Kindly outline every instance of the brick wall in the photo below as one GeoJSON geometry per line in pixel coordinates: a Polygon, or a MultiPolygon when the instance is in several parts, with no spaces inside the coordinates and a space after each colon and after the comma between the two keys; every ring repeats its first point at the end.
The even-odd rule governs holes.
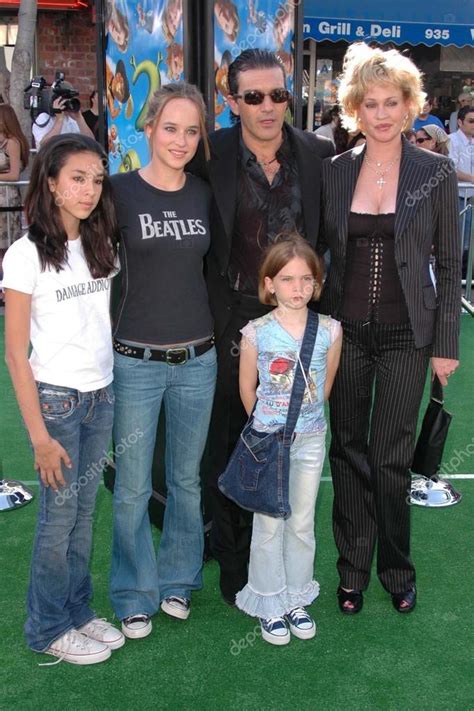
{"type": "Polygon", "coordinates": [[[37,34],[38,74],[43,75],[48,82],[53,81],[56,69],[64,72],[66,80],[72,84],[80,93],[81,106],[84,111],[89,106],[88,98],[92,90],[97,88],[96,37],[96,26],[92,23],[92,11],[88,9],[83,11],[66,12],[44,11],[38,13],[37,34]]]}

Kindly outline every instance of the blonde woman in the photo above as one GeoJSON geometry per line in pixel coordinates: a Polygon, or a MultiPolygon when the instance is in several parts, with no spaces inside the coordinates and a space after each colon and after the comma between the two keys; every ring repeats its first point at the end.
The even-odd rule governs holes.
{"type": "Polygon", "coordinates": [[[332,440],[329,454],[334,486],[333,528],[339,555],[339,608],[345,615],[360,612],[375,550],[377,554],[377,574],[398,612],[409,613],[416,603],[415,570],[410,554],[410,512],[407,500],[417,418],[429,363],[443,385],[458,366],[459,299],[461,282],[456,177],[447,159],[412,146],[402,135],[424,104],[420,73],[409,59],[395,50],[384,51],[359,43],[348,48],[339,90],[339,100],[346,129],[363,131],[367,143],[325,163],[323,173],[324,238],[318,246],[321,253],[329,246],[332,265],[321,297],[321,310],[342,322],[343,338],[341,361],[330,400],[332,440]],[[436,293],[428,269],[433,244],[436,258],[437,276],[436,293]]]}
{"type": "Polygon", "coordinates": [[[150,162],[138,171],[117,175],[112,180],[121,238],[122,294],[114,330],[116,400],[114,440],[124,444],[116,459],[111,597],[116,615],[122,620],[122,630],[128,638],[146,637],[152,630],[151,616],[161,607],[167,614],[183,620],[189,616],[191,592],[202,586],[203,527],[201,514],[199,468],[208,430],[216,378],[216,356],[213,338],[213,325],[203,274],[203,259],[209,247],[210,188],[200,179],[185,172],[185,165],[193,158],[201,138],[207,148],[204,101],[196,87],[183,83],[164,85],[152,98],[145,128],[151,155],[150,162]],[[153,545],[147,507],[152,491],[151,475],[158,419],[162,405],[166,414],[166,469],[167,503],[157,560],[153,545]]]}

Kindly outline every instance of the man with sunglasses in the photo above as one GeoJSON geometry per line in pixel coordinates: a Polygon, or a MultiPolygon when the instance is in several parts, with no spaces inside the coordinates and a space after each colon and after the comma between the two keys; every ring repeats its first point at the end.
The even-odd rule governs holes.
{"type": "Polygon", "coordinates": [[[224,469],[247,418],[240,399],[238,379],[240,330],[249,320],[258,318],[271,309],[258,301],[258,272],[264,251],[280,233],[297,231],[315,246],[319,224],[320,174],[322,160],[334,154],[332,141],[291,127],[285,120],[290,99],[283,66],[274,54],[266,50],[252,49],[245,51],[234,60],[228,69],[229,105],[237,123],[232,128],[222,129],[211,135],[211,160],[193,168],[210,182],[214,195],[211,219],[211,246],[207,263],[207,276],[211,307],[214,317],[219,369],[214,407],[209,436],[209,448],[212,460],[208,483],[212,506],[211,551],[220,564],[220,588],[225,601],[234,605],[235,594],[246,585],[251,533],[251,514],[240,509],[218,491],[217,480],[224,469]]]}
{"type": "MultiPolygon", "coordinates": [[[[454,163],[459,181],[473,184],[473,188],[459,188],[459,201],[460,211],[464,209],[469,202],[474,209],[473,201],[474,191],[474,106],[463,106],[458,113],[458,130],[450,135],[449,155],[454,163]]],[[[463,275],[465,275],[466,266],[471,234],[472,209],[468,209],[465,214],[460,218],[463,237],[463,275]]]]}

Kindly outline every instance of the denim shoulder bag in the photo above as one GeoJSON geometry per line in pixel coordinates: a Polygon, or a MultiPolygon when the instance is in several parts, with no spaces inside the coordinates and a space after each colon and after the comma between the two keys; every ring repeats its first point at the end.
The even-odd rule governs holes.
{"type": "Polygon", "coordinates": [[[244,509],[254,512],[285,519],[291,515],[289,496],[290,449],[304,394],[319,323],[317,314],[309,310],[294,381],[285,426],[271,433],[259,432],[252,428],[253,411],[242,432],[225,470],[218,479],[218,487],[223,494],[244,509]]]}

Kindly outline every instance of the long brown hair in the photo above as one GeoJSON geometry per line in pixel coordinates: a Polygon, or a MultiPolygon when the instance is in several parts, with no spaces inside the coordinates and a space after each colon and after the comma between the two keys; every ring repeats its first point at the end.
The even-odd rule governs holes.
{"type": "MultiPolygon", "coordinates": [[[[79,134],[65,134],[55,136],[42,145],[33,163],[28,191],[25,200],[25,209],[28,221],[29,238],[37,247],[42,270],[52,267],[58,272],[67,265],[67,236],[56,201],[49,187],[48,178],[56,179],[70,156],[85,152],[96,154],[101,160],[103,167],[107,165],[106,156],[101,146],[92,138],[79,134]]],[[[80,231],[85,258],[93,278],[107,277],[114,269],[119,234],[115,214],[109,177],[104,176],[101,198],[98,204],[88,218],[81,220],[80,231]]]]}
{"type": "Polygon", "coordinates": [[[24,169],[28,164],[29,156],[29,144],[27,139],[22,130],[15,112],[11,106],[7,104],[0,104],[0,131],[8,138],[14,138],[20,143],[20,155],[22,165],[24,169]]]}

